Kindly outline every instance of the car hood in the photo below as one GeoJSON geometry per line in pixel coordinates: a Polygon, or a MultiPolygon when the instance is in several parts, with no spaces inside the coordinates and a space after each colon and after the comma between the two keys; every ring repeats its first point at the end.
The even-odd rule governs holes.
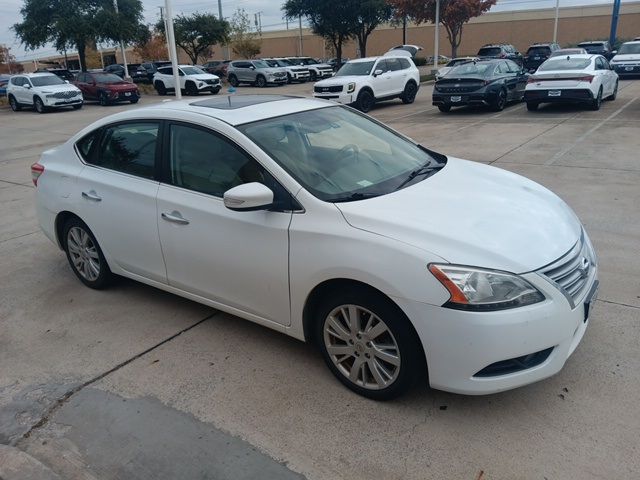
{"type": "Polygon", "coordinates": [[[345,85],[352,82],[362,82],[362,80],[368,76],[365,75],[354,75],[350,76],[334,76],[330,78],[316,82],[313,86],[320,86],[318,87],[328,86],[345,85]]]}
{"type": "Polygon", "coordinates": [[[97,83],[97,86],[101,87],[106,88],[113,91],[129,91],[136,90],[137,86],[133,83],[123,81],[118,83],[97,83]]]}
{"type": "Polygon", "coordinates": [[[74,85],[70,83],[69,84],[65,83],[66,84],[50,85],[38,87],[33,87],[38,91],[42,92],[46,91],[51,93],[71,91],[79,91],[79,89],[74,85]]]}
{"type": "Polygon", "coordinates": [[[283,67],[270,67],[266,68],[260,68],[256,70],[256,71],[268,74],[272,74],[281,72],[286,73],[286,69],[283,67]]]}
{"type": "Polygon", "coordinates": [[[215,75],[207,73],[205,74],[188,75],[187,77],[192,79],[201,80],[214,80],[219,79],[219,77],[215,75]]]}
{"type": "Polygon", "coordinates": [[[436,76],[443,76],[453,68],[451,67],[441,67],[436,74],[436,76]]]}
{"type": "Polygon", "coordinates": [[[579,240],[581,233],[581,222],[563,200],[542,186],[519,175],[497,168],[473,162],[450,158],[446,166],[440,171],[427,179],[390,194],[363,200],[336,204],[351,226],[401,241],[427,251],[451,263],[476,266],[521,273],[539,269],[565,254],[579,240]]]}
{"type": "Polygon", "coordinates": [[[618,54],[613,57],[612,60],[613,63],[617,62],[632,61],[640,61],[640,54],[634,53],[636,54],[618,54]]]}

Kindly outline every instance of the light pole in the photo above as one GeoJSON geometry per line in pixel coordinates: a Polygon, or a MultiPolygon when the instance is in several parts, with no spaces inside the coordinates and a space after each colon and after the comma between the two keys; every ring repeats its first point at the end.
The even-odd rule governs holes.
{"type": "Polygon", "coordinates": [[[166,25],[165,32],[166,30],[166,37],[168,45],[168,50],[172,66],[174,85],[175,96],[178,100],[182,98],[179,80],[178,66],[177,53],[175,41],[173,21],[172,9],[170,0],[165,0],[165,7],[166,17],[165,21],[166,25]]]}
{"type": "Polygon", "coordinates": [[[434,52],[434,70],[438,70],[439,46],[439,34],[440,12],[440,0],[436,0],[435,24],[434,52]]]}
{"type": "Polygon", "coordinates": [[[553,38],[553,42],[557,44],[558,19],[559,21],[559,4],[560,0],[556,0],[555,13],[554,29],[553,38]]]}
{"type": "Polygon", "coordinates": [[[302,29],[302,25],[301,16],[299,16],[299,55],[302,56],[303,56],[303,42],[302,29]]]}
{"type": "MultiPolygon", "coordinates": [[[[229,60],[230,58],[229,46],[224,44],[223,49],[223,55],[225,60],[229,60]]],[[[223,20],[222,7],[222,1],[218,0],[218,4],[219,20],[221,21],[223,20]]]]}
{"type": "MultiPolygon", "coordinates": [[[[129,75],[127,62],[126,57],[124,42],[120,39],[121,54],[122,52],[124,71],[125,75],[125,79],[130,80],[131,78],[129,75]]],[[[117,16],[119,16],[119,12],[117,0],[113,0],[115,12],[117,16]]]]}

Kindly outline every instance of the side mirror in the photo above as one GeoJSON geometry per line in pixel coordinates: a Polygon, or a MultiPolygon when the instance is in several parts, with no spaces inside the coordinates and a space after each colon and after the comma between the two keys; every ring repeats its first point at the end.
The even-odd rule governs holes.
{"type": "Polygon", "coordinates": [[[255,70],[255,66],[251,65],[249,68],[252,70],[255,70]]]}
{"type": "Polygon", "coordinates": [[[378,69],[374,71],[373,76],[376,77],[382,74],[384,70],[378,69]]]}
{"type": "Polygon", "coordinates": [[[70,80],[64,80],[66,84],[67,83],[68,85],[69,81],[70,80]]]}
{"type": "Polygon", "coordinates": [[[615,56],[617,54],[617,50],[613,50],[611,53],[611,55],[615,56]]]}
{"type": "Polygon", "coordinates": [[[234,211],[252,211],[268,209],[273,203],[274,196],[272,190],[260,183],[256,182],[251,182],[233,187],[224,193],[223,198],[225,207],[234,211]]]}
{"type": "Polygon", "coordinates": [[[30,84],[26,83],[22,85],[24,86],[22,87],[29,89],[31,88],[30,84]]]}

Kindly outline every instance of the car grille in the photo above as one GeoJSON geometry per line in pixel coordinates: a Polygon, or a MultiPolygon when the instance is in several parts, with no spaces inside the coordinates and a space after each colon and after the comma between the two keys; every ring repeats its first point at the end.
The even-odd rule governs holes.
{"type": "Polygon", "coordinates": [[[334,93],[343,91],[343,86],[341,85],[337,85],[339,86],[329,86],[325,87],[321,86],[314,86],[314,92],[317,93],[334,93]]]}
{"type": "Polygon", "coordinates": [[[293,69],[292,70],[292,71],[297,72],[308,72],[308,69],[300,68],[295,68],[293,69]]]}
{"type": "Polygon", "coordinates": [[[219,81],[218,79],[208,79],[204,80],[205,83],[211,85],[216,85],[220,82],[219,81]]]}
{"type": "Polygon", "coordinates": [[[576,306],[580,298],[585,294],[588,285],[595,274],[597,265],[596,260],[595,253],[584,233],[579,242],[566,254],[548,266],[538,272],[550,280],[571,300],[572,308],[576,306]]]}
{"type": "Polygon", "coordinates": [[[284,77],[286,76],[286,72],[276,72],[275,74],[274,72],[274,77],[284,77]]]}
{"type": "Polygon", "coordinates": [[[47,96],[48,98],[65,99],[69,99],[77,96],[81,93],[77,91],[64,91],[62,92],[56,92],[47,96]]]}

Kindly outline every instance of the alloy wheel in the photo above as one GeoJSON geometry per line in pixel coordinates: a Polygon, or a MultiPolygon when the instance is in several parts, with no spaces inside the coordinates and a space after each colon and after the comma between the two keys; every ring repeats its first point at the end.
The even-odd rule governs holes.
{"type": "Polygon", "coordinates": [[[67,239],[67,248],[74,267],[79,274],[88,281],[93,282],[97,280],[100,274],[101,265],[100,264],[100,257],[96,246],[88,233],[80,227],[75,226],[68,230],[67,239]]]}
{"type": "Polygon", "coordinates": [[[266,85],[266,81],[264,77],[260,75],[260,76],[257,77],[256,81],[256,85],[261,88],[264,88],[266,85]]]}
{"type": "Polygon", "coordinates": [[[400,350],[397,341],[388,326],[374,313],[360,306],[351,304],[345,304],[334,308],[326,317],[323,328],[323,341],[329,357],[339,372],[352,383],[360,387],[370,390],[378,390],[386,388],[397,379],[401,368],[400,350]]]}
{"type": "Polygon", "coordinates": [[[45,112],[45,108],[43,103],[41,99],[38,97],[36,97],[34,101],[34,105],[36,112],[40,113],[44,113],[45,112]]]}

